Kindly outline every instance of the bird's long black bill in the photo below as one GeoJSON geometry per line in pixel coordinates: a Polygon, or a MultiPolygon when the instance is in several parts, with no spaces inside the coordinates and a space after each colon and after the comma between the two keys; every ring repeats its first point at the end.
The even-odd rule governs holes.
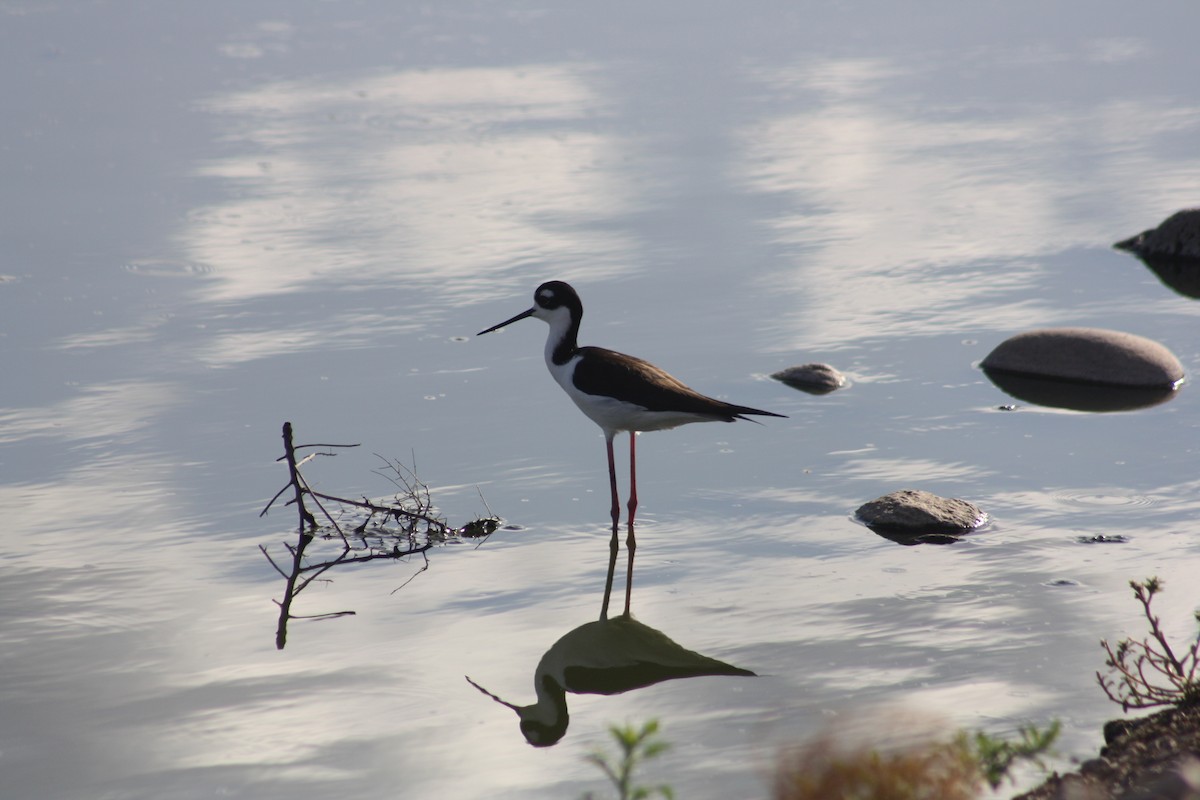
{"type": "Polygon", "coordinates": [[[536,308],[531,308],[507,320],[491,327],[476,334],[477,335],[481,335],[498,330],[512,323],[531,316],[535,313],[536,308]]]}
{"type": "Polygon", "coordinates": [[[509,708],[518,713],[520,713],[520,709],[515,705],[503,700],[490,692],[469,678],[469,676],[464,676],[467,681],[478,690],[496,702],[509,708]]]}

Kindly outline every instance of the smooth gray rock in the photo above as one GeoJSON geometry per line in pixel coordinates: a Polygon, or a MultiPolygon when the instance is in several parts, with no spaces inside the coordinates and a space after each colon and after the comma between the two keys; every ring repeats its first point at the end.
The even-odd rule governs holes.
{"type": "Polygon", "coordinates": [[[976,506],[962,499],[944,498],[926,491],[906,489],[884,495],[859,507],[855,513],[856,517],[871,528],[883,528],[912,535],[935,533],[954,534],[966,533],[983,525],[988,519],[987,514],[976,506]]]}
{"type": "Polygon", "coordinates": [[[844,386],[846,381],[845,376],[832,366],[822,363],[810,363],[787,368],[772,374],[771,377],[797,389],[814,394],[826,394],[844,386]]]}
{"type": "Polygon", "coordinates": [[[1191,208],[1177,212],[1165,220],[1156,228],[1148,230],[1128,239],[1115,243],[1113,247],[1125,250],[1144,256],[1157,256],[1200,261],[1200,208],[1191,208]]]}
{"type": "Polygon", "coordinates": [[[1036,330],[1016,335],[1001,343],[980,364],[985,369],[1062,380],[1130,387],[1172,389],[1183,379],[1185,374],[1181,363],[1164,345],[1149,339],[1125,332],[1093,328],[1054,328],[1036,330]]]}

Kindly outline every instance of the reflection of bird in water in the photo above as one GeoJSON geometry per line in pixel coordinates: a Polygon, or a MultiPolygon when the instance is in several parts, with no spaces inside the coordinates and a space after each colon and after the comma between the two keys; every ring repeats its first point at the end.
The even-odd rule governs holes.
{"type": "Polygon", "coordinates": [[[634,550],[636,546],[633,524],[637,506],[635,432],[669,429],[692,422],[715,421],[732,422],[753,415],[783,417],[775,413],[728,403],[705,396],[685,385],[661,369],[639,358],[597,347],[578,347],[577,340],[583,309],[579,296],[568,283],[550,280],[535,290],[533,307],[478,334],[486,334],[530,316],[546,321],[551,326],[544,351],[547,367],[554,378],[585,415],[601,427],[605,435],[610,480],[613,538],[610,546],[614,555],[618,547],[617,536],[620,509],[613,449],[614,436],[621,431],[630,432],[630,486],[627,547],[629,552],[625,613],[628,614],[634,550]]]}
{"type": "Polygon", "coordinates": [[[467,678],[475,688],[519,714],[521,733],[531,745],[542,747],[556,744],[566,732],[569,721],[566,693],[612,695],[674,679],[704,676],[755,676],[751,672],[683,648],[661,632],[625,615],[585,624],[565,634],[541,658],[535,672],[536,703],[524,707],[508,703],[467,678]]]}

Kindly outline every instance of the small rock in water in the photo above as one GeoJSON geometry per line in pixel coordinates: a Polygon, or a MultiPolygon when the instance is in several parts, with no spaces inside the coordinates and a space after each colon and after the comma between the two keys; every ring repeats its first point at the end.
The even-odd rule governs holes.
{"type": "Polygon", "coordinates": [[[833,391],[845,385],[845,376],[832,366],[822,363],[810,363],[801,365],[790,367],[772,374],[771,377],[797,389],[813,394],[825,394],[833,391]]]}
{"type": "Polygon", "coordinates": [[[1130,333],[1096,328],[1053,328],[1034,330],[1011,337],[996,347],[980,364],[984,370],[1104,385],[1158,389],[1173,389],[1184,379],[1184,370],[1178,359],[1162,344],[1130,333]]]}
{"type": "Polygon", "coordinates": [[[1115,243],[1113,247],[1144,256],[1147,255],[1200,261],[1200,208],[1183,209],[1167,218],[1156,228],[1148,230],[1128,239],[1115,243]]]}
{"type": "Polygon", "coordinates": [[[900,490],[880,497],[861,506],[855,513],[856,517],[872,529],[913,536],[968,533],[987,522],[989,516],[976,506],[961,499],[944,498],[923,490],[900,490]]]}
{"type": "Polygon", "coordinates": [[[458,530],[459,535],[465,538],[480,538],[489,536],[498,529],[500,522],[498,518],[482,518],[471,521],[458,530]]]}
{"type": "Polygon", "coordinates": [[[1130,539],[1123,535],[1096,534],[1089,536],[1080,536],[1076,538],[1077,543],[1088,544],[1121,543],[1127,543],[1130,539]]]}

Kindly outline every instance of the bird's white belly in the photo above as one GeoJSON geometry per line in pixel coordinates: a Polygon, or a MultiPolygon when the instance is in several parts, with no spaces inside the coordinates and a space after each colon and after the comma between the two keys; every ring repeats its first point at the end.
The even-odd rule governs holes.
{"type": "Polygon", "coordinates": [[[569,393],[577,406],[590,418],[606,431],[648,431],[669,429],[688,423],[699,421],[710,421],[710,418],[687,413],[664,411],[651,411],[635,404],[608,397],[582,394],[576,391],[569,393]]]}

